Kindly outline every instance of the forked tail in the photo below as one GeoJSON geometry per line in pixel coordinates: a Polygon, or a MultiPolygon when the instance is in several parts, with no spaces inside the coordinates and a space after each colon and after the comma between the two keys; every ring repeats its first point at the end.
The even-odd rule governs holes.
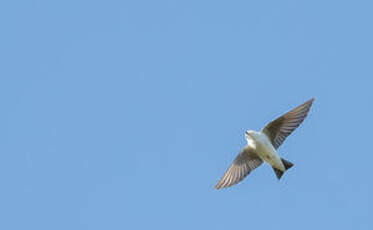
{"type": "MultiPolygon", "coordinates": [[[[294,164],[281,158],[281,160],[285,168],[285,171],[291,168],[294,164]]],[[[284,171],[279,170],[273,167],[272,167],[278,179],[279,179],[279,181],[282,176],[284,172],[284,171]]]]}

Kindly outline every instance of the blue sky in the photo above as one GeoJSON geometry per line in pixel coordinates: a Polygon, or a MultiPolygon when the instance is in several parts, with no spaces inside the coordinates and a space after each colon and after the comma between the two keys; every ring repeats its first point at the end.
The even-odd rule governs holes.
{"type": "Polygon", "coordinates": [[[371,208],[373,204],[372,155],[371,146],[373,84],[372,1],[144,1],[36,1],[1,1],[0,6],[0,106],[0,142],[0,229],[57,229],[267,229],[372,229],[371,208]],[[244,130],[260,129],[264,124],[312,97],[316,99],[309,116],[279,149],[279,154],[296,165],[278,181],[268,164],[260,167],[238,185],[228,189],[216,191],[213,187],[245,143],[244,130]]]}

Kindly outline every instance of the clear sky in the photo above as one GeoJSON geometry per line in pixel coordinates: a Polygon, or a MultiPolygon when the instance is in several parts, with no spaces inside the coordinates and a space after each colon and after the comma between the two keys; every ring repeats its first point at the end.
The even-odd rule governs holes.
{"type": "Polygon", "coordinates": [[[163,1],[69,1],[0,1],[0,139],[0,229],[11,230],[182,229],[264,229],[268,230],[331,229],[372,229],[373,181],[372,177],[373,57],[373,1],[288,1],[163,1]],[[234,187],[217,191],[212,188],[245,144],[244,131],[248,129],[259,130],[266,123],[312,97],[316,99],[307,119],[279,148],[280,155],[295,164],[279,182],[269,165],[263,165],[234,187]]]}

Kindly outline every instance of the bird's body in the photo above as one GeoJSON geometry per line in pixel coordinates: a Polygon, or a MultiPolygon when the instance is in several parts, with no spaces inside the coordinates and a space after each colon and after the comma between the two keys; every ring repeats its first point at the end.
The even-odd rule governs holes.
{"type": "Polygon", "coordinates": [[[246,131],[245,136],[247,144],[241,151],[234,160],[232,164],[225,173],[214,188],[218,189],[228,187],[238,183],[242,180],[252,171],[266,161],[270,165],[271,165],[278,179],[280,179],[285,171],[293,166],[292,163],[281,158],[277,153],[277,149],[282,143],[303,121],[307,115],[314,100],[313,98],[269,123],[259,132],[251,130],[246,131]]]}
{"type": "Polygon", "coordinates": [[[246,134],[247,145],[251,150],[255,152],[260,159],[266,162],[275,168],[282,171],[285,171],[285,167],[275,149],[266,135],[261,132],[251,131],[247,131],[246,134]]]}

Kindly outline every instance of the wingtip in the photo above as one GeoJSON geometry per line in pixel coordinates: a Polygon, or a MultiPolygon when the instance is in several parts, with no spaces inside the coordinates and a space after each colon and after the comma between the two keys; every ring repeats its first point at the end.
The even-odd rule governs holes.
{"type": "Polygon", "coordinates": [[[313,96],[311,99],[310,99],[305,103],[313,103],[315,99],[313,96]]]}
{"type": "Polygon", "coordinates": [[[308,100],[298,107],[307,106],[311,107],[315,99],[316,98],[312,98],[308,100]]]}
{"type": "Polygon", "coordinates": [[[218,190],[222,188],[223,187],[221,187],[217,185],[215,185],[214,188],[214,190],[218,190]]]}

